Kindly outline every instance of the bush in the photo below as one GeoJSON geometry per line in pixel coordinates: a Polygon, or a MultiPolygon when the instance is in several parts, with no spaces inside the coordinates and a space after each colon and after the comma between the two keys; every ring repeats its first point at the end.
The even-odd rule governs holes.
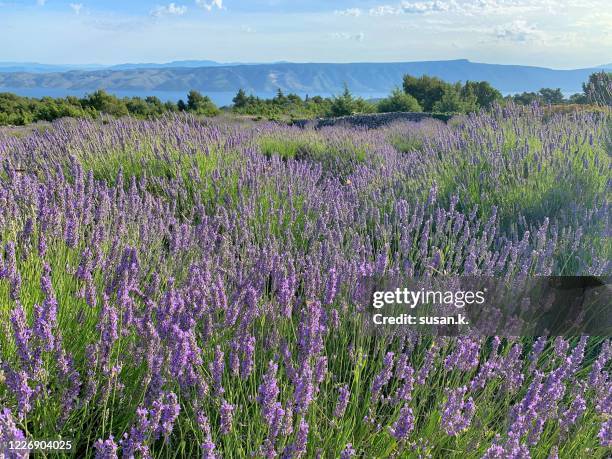
{"type": "Polygon", "coordinates": [[[437,101],[441,100],[443,95],[448,91],[451,86],[450,84],[436,77],[431,77],[424,75],[418,78],[409,75],[405,75],[403,81],[403,86],[404,92],[413,96],[425,111],[432,111],[434,105],[437,101]]]}
{"type": "Polygon", "coordinates": [[[446,89],[440,100],[436,101],[433,106],[433,112],[454,113],[466,113],[477,112],[479,108],[476,97],[475,95],[469,92],[462,96],[462,90],[461,86],[459,83],[446,89]]]}
{"type": "Polygon", "coordinates": [[[331,103],[330,109],[328,115],[334,117],[348,116],[356,113],[370,113],[374,111],[374,107],[370,104],[361,98],[355,98],[351,93],[346,85],[345,86],[342,95],[334,97],[331,103]]]}
{"type": "Polygon", "coordinates": [[[418,112],[422,111],[422,108],[417,100],[409,94],[407,94],[397,87],[392,92],[390,96],[380,101],[377,106],[378,112],[382,113],[391,112],[418,112]]]}
{"type": "Polygon", "coordinates": [[[187,111],[191,112],[195,114],[207,116],[215,116],[219,114],[219,110],[217,107],[208,96],[204,96],[197,91],[191,90],[188,95],[187,107],[187,111]]]}
{"type": "Polygon", "coordinates": [[[589,80],[583,86],[583,90],[588,101],[593,104],[612,106],[612,72],[606,72],[602,71],[590,75],[589,80]]]}

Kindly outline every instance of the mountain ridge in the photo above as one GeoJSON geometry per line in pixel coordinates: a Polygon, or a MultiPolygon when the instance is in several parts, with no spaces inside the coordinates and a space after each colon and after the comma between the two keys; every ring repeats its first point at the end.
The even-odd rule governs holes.
{"type": "Polygon", "coordinates": [[[93,90],[184,91],[195,89],[204,92],[223,92],[236,91],[241,88],[253,94],[281,90],[304,93],[339,93],[346,83],[352,91],[361,92],[384,93],[401,84],[403,74],[436,76],[450,82],[473,80],[485,80],[504,93],[535,91],[543,87],[561,88],[565,93],[580,92],[582,83],[593,73],[606,67],[561,70],[532,66],[478,63],[463,59],[441,61],[334,63],[302,63],[282,62],[262,64],[232,63],[221,63],[214,61],[176,61],[164,64],[118,64],[126,68],[114,66],[97,69],[74,69],[52,72],[5,72],[0,62],[0,88],[41,88],[75,90],[93,90]],[[197,66],[202,62],[209,63],[203,66],[197,66]]]}

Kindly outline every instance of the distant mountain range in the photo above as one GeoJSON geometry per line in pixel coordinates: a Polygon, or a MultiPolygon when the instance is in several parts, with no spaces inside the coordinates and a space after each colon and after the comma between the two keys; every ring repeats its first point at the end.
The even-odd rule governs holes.
{"type": "Polygon", "coordinates": [[[75,70],[82,70],[86,71],[99,70],[114,70],[172,68],[186,68],[209,67],[225,66],[246,65],[252,65],[248,63],[237,62],[223,63],[211,60],[183,60],[164,63],[129,63],[113,65],[87,64],[82,65],[74,64],[70,65],[54,64],[46,64],[23,62],[0,62],[0,73],[46,73],[63,72],[75,70]]]}
{"type": "Polygon", "coordinates": [[[355,93],[384,93],[401,84],[403,75],[408,73],[417,76],[425,74],[439,77],[450,82],[473,80],[485,80],[504,93],[535,91],[544,87],[559,88],[566,93],[580,92],[589,75],[604,68],[612,68],[612,64],[596,67],[571,70],[560,70],[531,66],[476,63],[461,58],[461,60],[382,63],[294,63],[282,62],[262,64],[230,63],[221,63],[213,61],[179,61],[162,64],[122,64],[108,67],[96,66],[58,66],[39,64],[13,63],[0,63],[0,88],[29,88],[57,90],[86,91],[101,89],[112,91],[184,91],[194,89],[204,92],[232,92],[242,88],[251,93],[267,93],[275,91],[279,88],[287,92],[318,94],[340,93],[345,83],[355,93]]]}

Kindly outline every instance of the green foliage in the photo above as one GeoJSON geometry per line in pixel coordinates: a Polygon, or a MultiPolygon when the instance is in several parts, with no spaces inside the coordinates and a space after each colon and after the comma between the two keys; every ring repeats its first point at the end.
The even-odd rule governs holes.
{"type": "Polygon", "coordinates": [[[101,115],[109,115],[115,117],[131,116],[141,119],[157,118],[167,113],[173,113],[179,111],[188,111],[197,115],[212,116],[218,114],[219,110],[209,98],[195,91],[189,92],[188,105],[181,101],[176,104],[170,101],[162,102],[158,97],[150,96],[145,98],[135,97],[119,98],[102,90],[98,90],[81,98],[70,96],[63,98],[44,97],[40,99],[23,97],[8,93],[0,93],[0,125],[25,125],[39,121],[46,121],[50,122],[60,118],[68,117],[73,118],[95,118],[101,115]]]}
{"type": "Polygon", "coordinates": [[[329,116],[335,117],[346,116],[358,113],[370,113],[374,111],[374,107],[370,104],[361,98],[355,98],[351,93],[346,84],[343,93],[339,96],[334,97],[332,101],[329,113],[329,116]]]}
{"type": "Polygon", "coordinates": [[[305,133],[301,136],[296,138],[288,138],[284,136],[275,135],[263,136],[259,139],[259,144],[261,152],[267,156],[277,155],[284,159],[291,159],[317,156],[325,153],[326,147],[325,142],[318,136],[313,133],[305,133]]]}
{"type": "Polygon", "coordinates": [[[589,80],[583,84],[583,90],[588,101],[594,104],[612,106],[612,72],[606,72],[602,71],[590,75],[589,80]]]}
{"type": "Polygon", "coordinates": [[[248,103],[249,100],[247,96],[245,91],[241,88],[233,99],[232,101],[236,109],[241,109],[246,107],[248,103]]]}
{"type": "Polygon", "coordinates": [[[197,91],[191,90],[188,95],[187,105],[186,107],[188,111],[198,115],[209,116],[215,116],[219,114],[219,110],[217,107],[208,96],[204,96],[197,91]]]}
{"type": "Polygon", "coordinates": [[[557,105],[564,104],[568,102],[564,97],[560,88],[553,89],[551,88],[542,88],[537,92],[525,92],[512,96],[508,98],[521,105],[530,105],[534,103],[549,105],[557,105]]]}
{"type": "Polygon", "coordinates": [[[31,98],[22,97],[8,93],[0,93],[0,125],[25,125],[37,121],[50,121],[64,117],[79,117],[83,118],[92,116],[93,111],[81,105],[78,99],[73,97],[61,98],[56,99],[48,97],[44,97],[39,100],[31,98]]]}
{"type": "Polygon", "coordinates": [[[538,93],[532,92],[524,92],[519,94],[508,97],[508,100],[511,100],[521,105],[530,105],[534,103],[540,103],[540,97],[538,93]]]}
{"type": "Polygon", "coordinates": [[[413,96],[419,103],[422,106],[423,110],[428,112],[433,111],[433,107],[436,102],[442,99],[442,96],[451,88],[450,84],[436,77],[431,77],[424,75],[418,78],[410,75],[405,75],[403,81],[403,86],[404,92],[413,96]]]}
{"type": "Polygon", "coordinates": [[[469,113],[478,111],[479,107],[475,94],[474,94],[467,90],[464,95],[460,82],[446,89],[440,100],[436,101],[433,106],[433,111],[437,112],[452,113],[469,113]]]}
{"type": "Polygon", "coordinates": [[[98,90],[93,93],[88,95],[83,99],[81,101],[81,105],[87,107],[91,108],[102,114],[105,114],[117,117],[126,116],[129,112],[126,103],[115,96],[109,94],[102,90],[98,90]]]}
{"type": "Polygon", "coordinates": [[[561,104],[565,102],[563,94],[560,88],[553,89],[549,88],[543,88],[539,90],[539,95],[541,98],[542,103],[547,104],[561,104]]]}
{"type": "Polygon", "coordinates": [[[396,87],[388,97],[378,102],[377,108],[379,113],[392,112],[421,112],[422,108],[417,100],[412,96],[404,92],[396,87]]]}
{"type": "Polygon", "coordinates": [[[477,82],[468,80],[461,89],[461,96],[465,99],[471,99],[472,96],[476,98],[477,105],[482,108],[489,109],[497,102],[500,102],[503,98],[501,93],[487,82],[483,81],[477,82]]]}
{"type": "Polygon", "coordinates": [[[330,99],[317,96],[310,98],[308,96],[304,99],[295,94],[290,94],[286,95],[279,89],[275,97],[270,99],[262,99],[252,95],[248,95],[242,88],[237,93],[233,100],[233,112],[237,114],[256,116],[269,119],[287,119],[310,118],[327,116],[330,110],[331,103],[330,99]]]}
{"type": "Polygon", "coordinates": [[[588,81],[582,84],[583,93],[575,93],[566,99],[563,95],[560,88],[543,88],[536,92],[525,92],[505,98],[521,105],[529,105],[535,103],[549,105],[558,105],[577,104],[582,105],[591,104],[603,106],[612,106],[612,73],[603,71],[590,74],[588,81]]]}
{"type": "Polygon", "coordinates": [[[502,94],[485,81],[467,81],[464,86],[459,83],[451,84],[436,77],[422,76],[418,78],[405,74],[403,82],[404,92],[414,97],[426,112],[467,113],[475,112],[482,108],[489,109],[497,102],[502,100],[502,94]]]}
{"type": "Polygon", "coordinates": [[[587,104],[588,100],[585,94],[583,93],[575,93],[570,96],[568,100],[569,104],[587,104]]]}

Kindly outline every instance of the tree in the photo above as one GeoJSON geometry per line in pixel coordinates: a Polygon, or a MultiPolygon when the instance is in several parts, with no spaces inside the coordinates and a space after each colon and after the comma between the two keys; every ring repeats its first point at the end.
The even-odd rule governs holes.
{"type": "Polygon", "coordinates": [[[612,106],[612,73],[610,72],[601,71],[590,75],[588,81],[583,84],[583,91],[589,103],[612,106]]]}
{"type": "Polygon", "coordinates": [[[571,104],[587,104],[588,102],[586,95],[583,93],[574,93],[576,94],[572,94],[567,101],[571,104]]]}
{"type": "Polygon", "coordinates": [[[491,108],[495,102],[501,101],[503,98],[501,93],[487,82],[483,81],[477,82],[468,80],[462,88],[461,91],[462,99],[470,100],[473,95],[476,99],[476,102],[479,107],[487,109],[491,108]]]}
{"type": "Polygon", "coordinates": [[[378,102],[377,108],[379,113],[392,112],[418,112],[422,111],[422,108],[416,99],[412,96],[404,92],[399,88],[395,88],[390,95],[390,96],[378,102]]]}
{"type": "Polygon", "coordinates": [[[98,90],[93,93],[88,95],[83,99],[81,101],[81,105],[93,108],[99,112],[112,116],[119,117],[128,115],[128,110],[125,103],[113,95],[109,94],[103,90],[98,90]]]}
{"type": "Polygon", "coordinates": [[[291,104],[298,105],[302,105],[303,102],[300,96],[296,94],[292,93],[291,93],[287,95],[287,99],[291,104]]]}
{"type": "Polygon", "coordinates": [[[187,110],[187,106],[183,100],[181,98],[177,103],[177,109],[180,111],[185,111],[187,110]]]}
{"type": "Polygon", "coordinates": [[[147,117],[150,113],[150,109],[148,104],[142,99],[138,97],[134,97],[127,100],[126,103],[127,108],[130,114],[139,117],[143,118],[147,117]]]}
{"type": "Polygon", "coordinates": [[[403,79],[403,86],[404,92],[414,97],[419,103],[424,111],[432,111],[434,104],[442,99],[442,96],[448,91],[451,86],[450,84],[436,77],[431,77],[424,75],[418,78],[410,75],[405,75],[403,79]]]}
{"type": "Polygon", "coordinates": [[[273,103],[277,105],[286,105],[289,101],[287,97],[284,94],[281,88],[279,88],[278,87],[276,96],[272,99],[273,103]]]}
{"type": "Polygon", "coordinates": [[[187,111],[191,112],[195,114],[207,116],[214,116],[218,114],[219,110],[216,106],[208,96],[204,96],[196,90],[191,90],[188,94],[187,107],[187,111]]]}
{"type": "MultiPolygon", "coordinates": [[[[169,107],[162,103],[162,102],[158,97],[154,96],[149,96],[144,99],[148,107],[149,115],[160,115],[167,111],[168,111],[169,107]]],[[[174,111],[175,106],[171,102],[172,108],[170,111],[174,111]]]]}
{"type": "Polygon", "coordinates": [[[339,96],[334,97],[330,109],[330,116],[336,117],[352,115],[354,111],[355,101],[353,97],[346,84],[345,83],[343,93],[339,96]]]}
{"type": "Polygon", "coordinates": [[[458,83],[446,89],[441,98],[441,99],[434,103],[431,111],[446,113],[469,113],[478,111],[478,106],[476,96],[470,93],[462,96],[461,91],[462,87],[460,83],[458,83]]]}
{"type": "Polygon", "coordinates": [[[524,92],[522,93],[513,95],[512,97],[513,101],[519,104],[525,105],[529,105],[533,103],[541,103],[541,97],[538,93],[532,92],[524,92]]]}
{"type": "Polygon", "coordinates": [[[248,98],[245,91],[243,89],[239,89],[239,90],[236,95],[232,100],[234,107],[238,109],[246,107],[248,102],[248,98]]]}
{"type": "Polygon", "coordinates": [[[178,104],[175,104],[171,101],[166,101],[163,105],[163,107],[164,111],[169,112],[176,112],[178,109],[178,104]]]}
{"type": "Polygon", "coordinates": [[[565,100],[560,88],[555,89],[549,88],[541,88],[538,92],[541,98],[542,103],[552,105],[556,105],[563,104],[565,100]]]}

